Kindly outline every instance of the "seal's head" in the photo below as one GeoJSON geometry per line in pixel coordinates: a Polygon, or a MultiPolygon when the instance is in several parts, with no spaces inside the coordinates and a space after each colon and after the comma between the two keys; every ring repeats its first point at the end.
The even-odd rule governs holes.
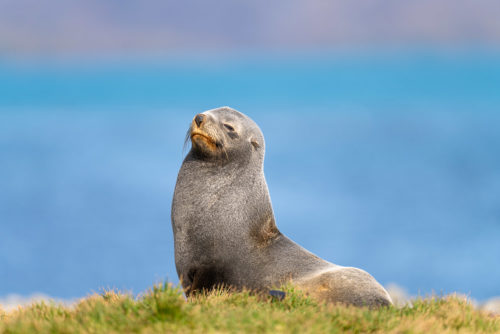
{"type": "Polygon", "coordinates": [[[193,119],[187,134],[186,140],[191,140],[192,146],[191,152],[196,156],[204,160],[227,162],[256,155],[262,160],[264,155],[264,139],[262,133],[257,125],[247,116],[235,110],[228,107],[215,108],[196,115],[193,119]]]}

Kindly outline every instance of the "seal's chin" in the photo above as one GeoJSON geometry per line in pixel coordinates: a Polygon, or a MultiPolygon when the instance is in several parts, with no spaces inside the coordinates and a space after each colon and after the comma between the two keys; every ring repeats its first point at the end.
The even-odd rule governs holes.
{"type": "Polygon", "coordinates": [[[216,145],[216,141],[210,136],[206,134],[199,131],[194,131],[190,134],[191,140],[193,145],[196,146],[208,149],[211,151],[215,151],[217,146],[216,145]]]}

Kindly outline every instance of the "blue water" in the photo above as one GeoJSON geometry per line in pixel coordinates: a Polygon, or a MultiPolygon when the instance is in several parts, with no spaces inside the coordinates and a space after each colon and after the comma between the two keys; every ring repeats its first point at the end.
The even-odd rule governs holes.
{"type": "Polygon", "coordinates": [[[395,282],[414,294],[460,291],[480,300],[500,294],[500,75],[500,53],[490,52],[447,53],[425,52],[414,54],[373,52],[364,54],[346,54],[196,58],[119,62],[110,58],[106,61],[0,61],[0,294],[41,292],[64,298],[83,296],[104,287],[113,287],[138,293],[160,279],[176,282],[170,215],[170,205],[178,169],[182,163],[184,134],[192,117],[200,111],[227,104],[249,115],[260,125],[267,142],[265,171],[279,229],[297,242],[332,262],[364,268],[384,284],[395,282]]]}

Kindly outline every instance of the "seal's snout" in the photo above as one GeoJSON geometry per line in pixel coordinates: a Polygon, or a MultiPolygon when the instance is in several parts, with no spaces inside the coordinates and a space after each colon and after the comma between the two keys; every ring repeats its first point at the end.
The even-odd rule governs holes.
{"type": "Polygon", "coordinates": [[[216,133],[214,133],[213,128],[210,123],[210,118],[205,114],[198,114],[193,118],[189,133],[192,143],[196,149],[203,151],[206,153],[209,152],[214,153],[218,147],[219,149],[219,144],[216,137],[216,133]]]}
{"type": "Polygon", "coordinates": [[[194,120],[197,126],[200,127],[202,123],[203,123],[205,119],[205,115],[201,114],[199,114],[195,116],[194,120]]]}

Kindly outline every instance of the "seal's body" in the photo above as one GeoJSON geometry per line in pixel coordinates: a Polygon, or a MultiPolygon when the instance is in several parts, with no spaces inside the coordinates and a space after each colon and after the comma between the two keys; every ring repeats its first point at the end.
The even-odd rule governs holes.
{"type": "Polygon", "coordinates": [[[250,118],[231,108],[224,107],[205,112],[194,117],[188,133],[192,146],[181,167],[176,184],[172,207],[172,223],[174,235],[176,268],[187,295],[193,292],[222,285],[263,291],[289,281],[313,297],[321,301],[372,306],[388,305],[392,303],[388,294],[374,278],[360,269],[335,265],[316,256],[290,240],[277,229],[263,170],[264,150],[264,138],[259,128],[250,118]]]}

